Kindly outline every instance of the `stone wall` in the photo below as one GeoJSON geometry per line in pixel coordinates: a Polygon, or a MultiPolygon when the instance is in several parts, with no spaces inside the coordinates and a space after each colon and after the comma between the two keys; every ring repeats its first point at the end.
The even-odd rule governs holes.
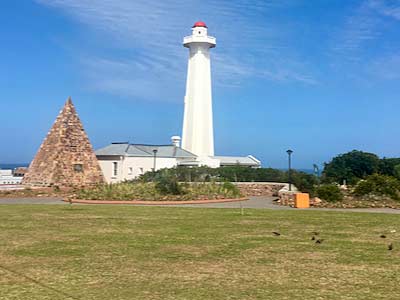
{"type": "Polygon", "coordinates": [[[280,192],[279,193],[279,198],[278,202],[280,205],[289,206],[294,206],[294,194],[297,192],[282,191],[280,192]]]}
{"type": "MultiPolygon", "coordinates": [[[[255,182],[240,182],[235,184],[239,189],[244,196],[264,196],[275,197],[279,198],[277,204],[281,205],[294,207],[294,195],[299,192],[297,188],[292,184],[292,191],[288,191],[288,183],[255,182]]],[[[317,205],[322,201],[318,198],[310,198],[310,205],[313,206],[317,205]]]]}
{"type": "Polygon", "coordinates": [[[239,182],[234,184],[236,184],[236,185],[244,196],[278,196],[279,191],[285,186],[285,183],[280,183],[260,182],[239,182]]]}

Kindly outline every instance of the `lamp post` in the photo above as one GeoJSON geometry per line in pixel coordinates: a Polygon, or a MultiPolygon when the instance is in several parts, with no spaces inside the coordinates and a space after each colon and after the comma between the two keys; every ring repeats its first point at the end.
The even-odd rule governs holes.
{"type": "Polygon", "coordinates": [[[315,177],[316,175],[318,186],[320,186],[320,170],[318,165],[317,164],[313,164],[314,172],[315,177]]]}
{"type": "Polygon", "coordinates": [[[291,169],[291,156],[293,152],[293,151],[289,149],[289,150],[286,151],[288,155],[288,169],[289,185],[289,191],[292,191],[292,186],[291,169]]]}
{"type": "Polygon", "coordinates": [[[156,149],[154,149],[153,152],[154,156],[153,167],[153,172],[157,171],[156,170],[156,158],[158,150],[156,149]]]}

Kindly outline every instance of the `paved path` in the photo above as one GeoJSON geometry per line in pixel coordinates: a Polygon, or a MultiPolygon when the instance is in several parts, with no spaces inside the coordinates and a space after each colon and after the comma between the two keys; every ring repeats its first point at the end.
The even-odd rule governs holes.
{"type": "MultiPolygon", "coordinates": [[[[214,203],[208,204],[192,204],[172,205],[168,205],[168,207],[192,207],[215,208],[241,208],[241,204],[243,208],[265,209],[282,210],[295,210],[297,209],[285,206],[276,205],[272,202],[277,198],[273,197],[259,196],[261,197],[250,197],[249,201],[237,202],[214,203]]],[[[63,202],[61,198],[0,198],[0,204],[47,204],[66,205],[69,203],[63,202]]],[[[342,209],[338,208],[334,209],[326,208],[310,208],[306,211],[331,211],[354,212],[386,213],[400,214],[400,209],[380,208],[369,208],[347,209],[342,209]]],[[[92,204],[73,204],[76,205],[94,205],[92,204]]]]}
{"type": "Polygon", "coordinates": [[[37,197],[35,198],[0,198],[0,205],[3,204],[67,204],[61,200],[63,199],[61,198],[55,198],[37,197]]]}

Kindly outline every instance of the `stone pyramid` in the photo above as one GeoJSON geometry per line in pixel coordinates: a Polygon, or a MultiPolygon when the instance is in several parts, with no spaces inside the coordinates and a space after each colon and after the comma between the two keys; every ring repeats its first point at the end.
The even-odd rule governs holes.
{"type": "Polygon", "coordinates": [[[104,182],[104,178],[91,144],[85,132],[70,97],[66,102],[64,107],[61,111],[56,120],[29,167],[28,173],[24,177],[23,184],[31,186],[57,186],[62,187],[83,186],[92,185],[104,182]]]}

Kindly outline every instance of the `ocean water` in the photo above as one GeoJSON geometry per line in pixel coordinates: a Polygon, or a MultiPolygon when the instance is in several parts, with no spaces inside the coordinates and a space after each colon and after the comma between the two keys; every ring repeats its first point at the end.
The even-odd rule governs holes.
{"type": "Polygon", "coordinates": [[[298,171],[302,171],[302,172],[310,174],[314,174],[314,170],[312,169],[297,169],[298,171]]]}
{"type": "MultiPolygon", "coordinates": [[[[295,169],[294,167],[294,170],[303,172],[309,174],[314,174],[314,170],[312,169],[295,169]]],[[[289,169],[278,169],[282,171],[286,171],[289,169]]]]}
{"type": "Polygon", "coordinates": [[[18,167],[27,167],[30,165],[27,163],[9,163],[5,164],[4,162],[4,164],[0,163],[0,169],[14,169],[18,167]]]}

